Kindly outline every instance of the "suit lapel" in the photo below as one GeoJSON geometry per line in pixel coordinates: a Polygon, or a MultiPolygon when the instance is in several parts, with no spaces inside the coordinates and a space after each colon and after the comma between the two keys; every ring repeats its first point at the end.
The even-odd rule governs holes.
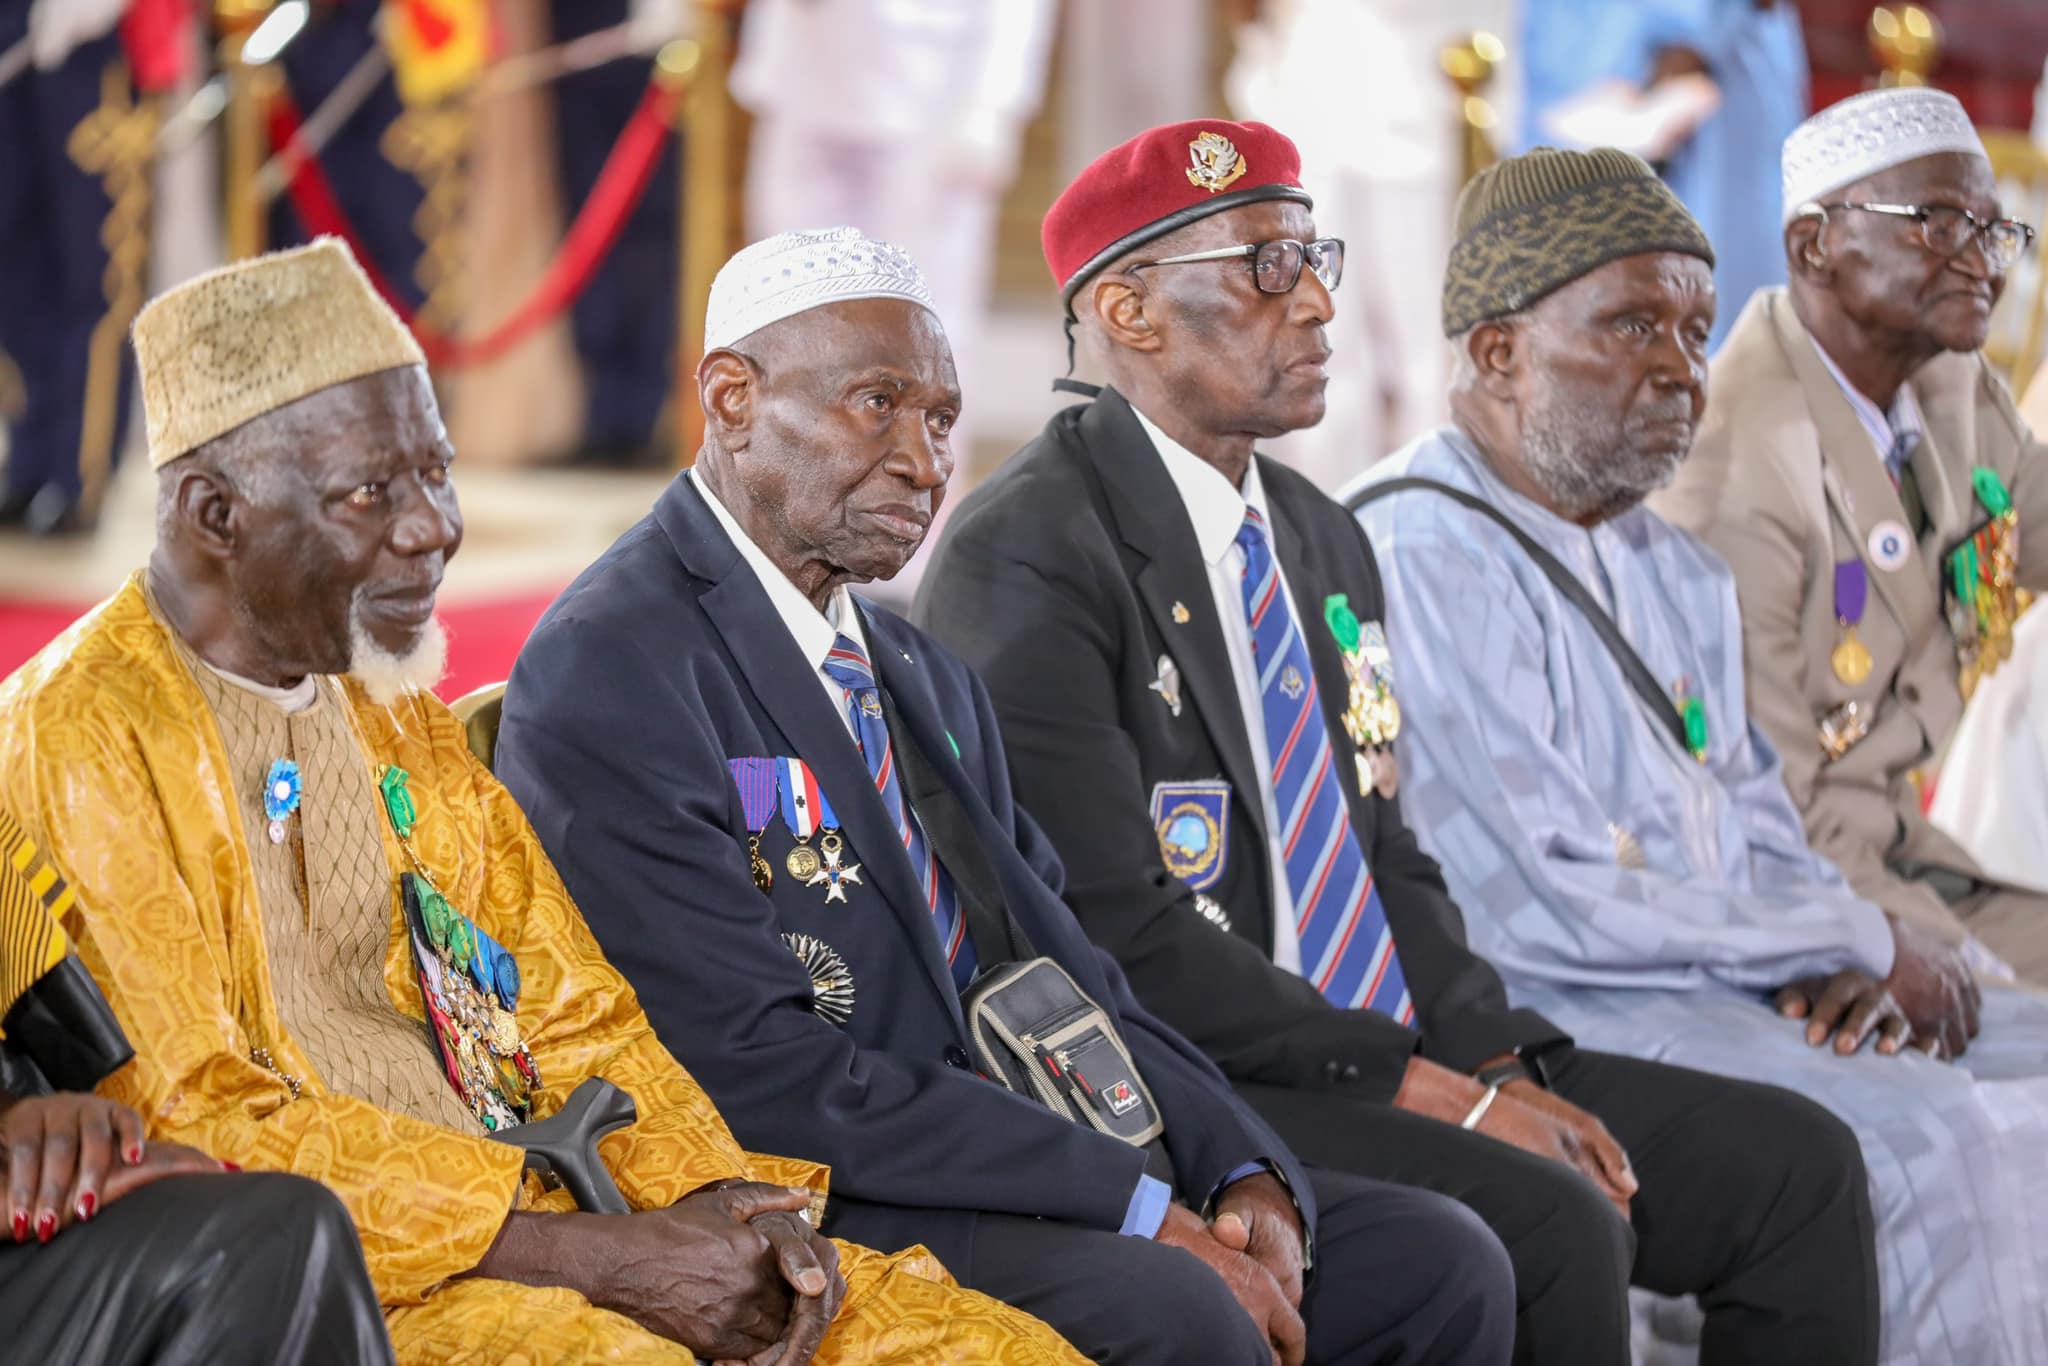
{"type": "Polygon", "coordinates": [[[1270,836],[1259,796],[1262,761],[1255,760],[1239,709],[1237,692],[1207,570],[1178,490],[1126,400],[1107,388],[1078,423],[1083,442],[1082,455],[1096,471],[1106,494],[1111,517],[1124,543],[1144,561],[1133,578],[1136,591],[1181,675],[1183,685],[1234,789],[1261,836],[1261,850],[1270,836]],[[1187,620],[1177,621],[1175,607],[1181,608],[1187,620]]]}
{"type": "MultiPolygon", "coordinates": [[[[1934,531],[1901,567],[1889,571],[1876,563],[1870,551],[1873,530],[1885,522],[1905,531],[1909,526],[1902,501],[1864,427],[1785,298],[1773,299],[1773,319],[1812,416],[1827,494],[1834,513],[1869,569],[1868,579],[1892,613],[1906,639],[1915,648],[1928,623],[1940,621],[1939,604],[1934,595],[1937,576],[1918,560],[1924,555],[1937,567],[1939,551],[1933,541],[1944,521],[1936,509],[1949,505],[1945,482],[1920,485],[1934,531]]],[[[1931,461],[1915,460],[1915,477],[1931,461]]]]}
{"type": "Polygon", "coordinates": [[[795,754],[810,766],[838,818],[850,861],[860,863],[863,877],[903,924],[937,990],[957,1016],[958,999],[940,949],[918,878],[903,849],[893,814],[886,811],[864,759],[762,586],[694,487],[680,476],[658,507],[658,517],[688,568],[712,583],[699,600],[750,689],[795,754]]]}

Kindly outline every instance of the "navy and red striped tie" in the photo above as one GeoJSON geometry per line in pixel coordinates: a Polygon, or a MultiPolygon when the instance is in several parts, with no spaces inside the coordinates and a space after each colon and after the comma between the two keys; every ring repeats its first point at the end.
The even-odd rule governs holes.
{"type": "Polygon", "coordinates": [[[1287,881],[1292,893],[1303,975],[1332,1002],[1344,1008],[1366,1007],[1412,1024],[1414,1012],[1393,938],[1371,873],[1355,835],[1340,784],[1346,771],[1336,763],[1321,710],[1310,659],[1272,555],[1263,517],[1249,506],[1236,540],[1245,558],[1243,594],[1259,677],[1271,782],[1281,823],[1287,881]]]}
{"type": "Polygon", "coordinates": [[[904,849],[914,868],[957,987],[964,989],[974,976],[975,964],[973,946],[968,940],[950,875],[938,861],[903,794],[893,758],[893,749],[872,670],[860,644],[840,633],[824,662],[822,671],[845,690],[847,710],[859,744],[884,805],[897,824],[904,849]]]}

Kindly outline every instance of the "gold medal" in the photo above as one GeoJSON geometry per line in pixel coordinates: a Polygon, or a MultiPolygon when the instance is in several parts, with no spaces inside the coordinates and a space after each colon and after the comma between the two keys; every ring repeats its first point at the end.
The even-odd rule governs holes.
{"type": "Polygon", "coordinates": [[[1839,627],[1838,640],[1831,654],[1831,663],[1835,674],[1840,681],[1851,687],[1858,686],[1867,680],[1873,668],[1873,659],[1868,649],[1861,641],[1853,624],[1842,622],[1839,627]]]}
{"type": "Polygon", "coordinates": [[[821,862],[818,852],[805,841],[800,841],[791,847],[786,856],[785,867],[789,875],[798,881],[808,883],[820,870],[821,862]]]}
{"type": "Polygon", "coordinates": [[[1370,796],[1375,789],[1376,777],[1369,751],[1362,749],[1355,754],[1356,775],[1360,796],[1370,796]]]}
{"type": "Polygon", "coordinates": [[[771,890],[773,881],[772,869],[760,851],[760,832],[754,832],[749,834],[749,853],[750,869],[755,885],[765,894],[771,890]]]}

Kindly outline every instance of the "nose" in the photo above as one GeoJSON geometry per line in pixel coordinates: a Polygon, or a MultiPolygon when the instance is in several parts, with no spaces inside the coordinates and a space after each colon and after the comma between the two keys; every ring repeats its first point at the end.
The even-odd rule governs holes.
{"type": "Polygon", "coordinates": [[[1305,261],[1301,273],[1290,296],[1290,305],[1297,321],[1305,323],[1328,324],[1334,317],[1334,301],[1332,292],[1305,261]]]}
{"type": "Polygon", "coordinates": [[[1987,234],[1981,230],[1971,233],[1960,250],[1947,259],[1948,266],[1969,279],[1990,281],[2001,277],[2005,272],[1993,262],[1987,234]]]}
{"type": "Polygon", "coordinates": [[[391,545],[398,554],[411,557],[438,553],[445,559],[453,556],[462,541],[463,525],[452,481],[445,478],[438,484],[416,473],[401,482],[406,491],[405,506],[392,524],[391,545]]]}
{"type": "Polygon", "coordinates": [[[1692,393],[1696,405],[1704,392],[1707,376],[1704,350],[1691,345],[1678,328],[1660,328],[1652,360],[1651,380],[1662,390],[1692,393]]]}
{"type": "Polygon", "coordinates": [[[942,488],[949,480],[954,461],[948,437],[935,432],[926,413],[906,410],[903,420],[896,425],[897,437],[890,461],[891,470],[905,478],[916,488],[923,490],[942,488]]]}

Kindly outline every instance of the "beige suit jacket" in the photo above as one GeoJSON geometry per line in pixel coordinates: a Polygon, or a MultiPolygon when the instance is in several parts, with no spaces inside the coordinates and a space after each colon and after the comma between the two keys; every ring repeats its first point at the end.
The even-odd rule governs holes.
{"type": "Polygon", "coordinates": [[[2021,585],[2038,590],[2048,581],[2048,448],[2029,434],[2005,386],[1978,354],[1947,353],[1924,365],[1910,382],[1928,428],[1913,467],[1932,526],[1900,568],[1878,568],[1869,550],[1872,530],[1885,521],[1906,526],[1905,512],[1872,442],[1781,288],[1753,295],[1711,366],[1710,400],[1696,447],[1673,484],[1651,500],[1656,512],[1705,539],[1727,559],[1738,582],[1751,713],[1782,753],[1786,781],[1814,846],[1838,864],[1859,892],[1900,917],[1956,941],[1963,927],[1931,887],[1900,872],[1930,866],[1982,876],[1967,852],[1923,818],[1914,773],[1948,740],[1962,713],[1955,645],[1941,605],[1940,557],[1984,517],[1971,488],[1971,468],[1986,464],[2003,477],[2020,515],[2021,585]],[[1855,557],[1865,562],[1870,591],[1859,633],[1875,660],[1869,679],[1852,689],[1833,673],[1835,563],[1855,557]],[[1840,759],[1828,762],[1817,740],[1820,718],[1851,697],[1873,710],[1870,732],[1840,759]]]}

